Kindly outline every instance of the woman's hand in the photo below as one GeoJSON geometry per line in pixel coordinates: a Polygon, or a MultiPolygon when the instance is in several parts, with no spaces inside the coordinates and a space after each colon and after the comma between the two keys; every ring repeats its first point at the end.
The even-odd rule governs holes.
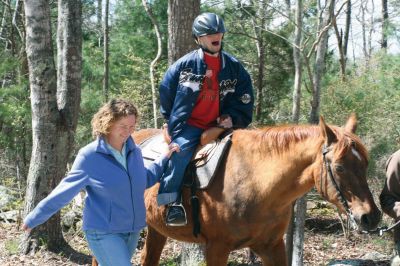
{"type": "Polygon", "coordinates": [[[21,226],[22,230],[23,230],[28,233],[30,233],[32,229],[33,228],[29,228],[25,223],[21,226]]]}
{"type": "Polygon", "coordinates": [[[167,153],[166,154],[167,157],[170,158],[173,152],[180,152],[180,147],[179,145],[175,143],[170,143],[172,144],[169,144],[167,153]]]}

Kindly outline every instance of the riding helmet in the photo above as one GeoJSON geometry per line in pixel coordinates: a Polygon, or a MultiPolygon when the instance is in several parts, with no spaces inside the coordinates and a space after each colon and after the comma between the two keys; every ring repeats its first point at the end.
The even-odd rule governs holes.
{"type": "Polygon", "coordinates": [[[195,38],[202,36],[214,34],[219,33],[225,33],[226,31],[223,20],[217,15],[213,13],[203,13],[196,17],[193,23],[192,29],[192,33],[195,38]]]}

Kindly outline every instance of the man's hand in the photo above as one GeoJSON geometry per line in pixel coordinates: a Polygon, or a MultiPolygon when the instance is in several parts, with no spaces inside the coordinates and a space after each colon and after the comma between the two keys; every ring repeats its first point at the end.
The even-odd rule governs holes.
{"type": "Polygon", "coordinates": [[[217,120],[218,126],[226,129],[234,127],[233,126],[233,125],[231,117],[228,115],[223,115],[217,118],[217,120]]]}

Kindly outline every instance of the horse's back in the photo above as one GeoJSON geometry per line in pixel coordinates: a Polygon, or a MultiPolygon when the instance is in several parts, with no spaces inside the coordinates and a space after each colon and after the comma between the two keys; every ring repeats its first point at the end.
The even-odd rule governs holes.
{"type": "Polygon", "coordinates": [[[132,134],[132,136],[137,144],[141,144],[143,142],[147,139],[155,135],[160,134],[161,134],[162,130],[160,129],[153,128],[149,128],[147,129],[143,129],[136,131],[132,134]]]}

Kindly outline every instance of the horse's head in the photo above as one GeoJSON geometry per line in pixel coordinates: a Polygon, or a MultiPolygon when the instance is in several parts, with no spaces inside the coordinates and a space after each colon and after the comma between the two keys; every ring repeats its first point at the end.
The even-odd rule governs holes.
{"type": "Polygon", "coordinates": [[[340,211],[345,213],[357,223],[359,230],[371,230],[375,229],[379,222],[381,217],[381,213],[375,203],[371,192],[368,186],[366,176],[368,164],[368,155],[365,147],[354,133],[356,128],[357,122],[353,114],[347,122],[344,128],[328,126],[321,116],[319,125],[322,133],[323,140],[323,144],[319,158],[320,170],[314,177],[317,190],[329,201],[336,205],[340,211]]]}

